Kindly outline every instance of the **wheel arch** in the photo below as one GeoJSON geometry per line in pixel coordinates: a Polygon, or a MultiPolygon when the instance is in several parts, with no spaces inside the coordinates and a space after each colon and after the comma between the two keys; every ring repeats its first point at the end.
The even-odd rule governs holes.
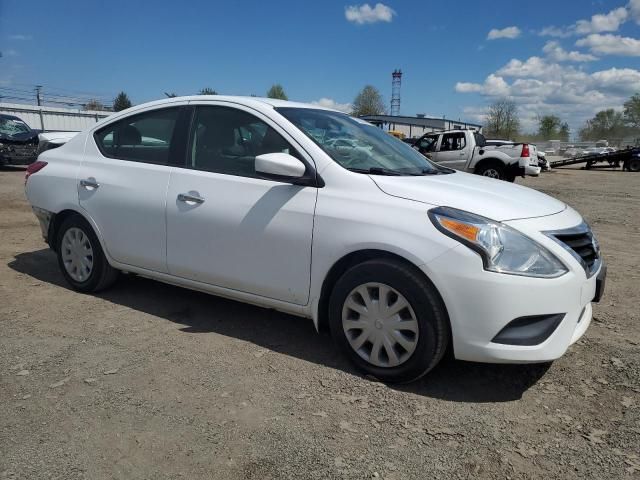
{"type": "Polygon", "coordinates": [[[413,262],[403,256],[386,250],[376,249],[362,249],[348,253],[334,263],[323,280],[316,311],[313,317],[316,328],[320,332],[329,332],[329,327],[328,314],[329,300],[334,286],[337,281],[349,268],[369,260],[378,259],[388,259],[397,261],[404,264],[409,267],[418,275],[424,279],[433,286],[434,290],[437,294],[446,314],[449,331],[451,328],[448,312],[443,298],[438,289],[427,275],[413,262]]]}
{"type": "Polygon", "coordinates": [[[52,250],[56,251],[56,240],[60,227],[65,220],[71,216],[78,215],[88,222],[96,235],[100,243],[100,245],[108,261],[110,258],[102,237],[100,230],[97,225],[85,210],[74,208],[66,208],[54,214],[52,219],[49,225],[47,237],[47,242],[52,250]]]}
{"type": "Polygon", "coordinates": [[[476,163],[474,167],[474,173],[477,173],[481,167],[482,167],[489,164],[497,164],[501,166],[502,168],[506,169],[508,166],[504,161],[496,157],[487,157],[489,158],[484,158],[476,163]]]}

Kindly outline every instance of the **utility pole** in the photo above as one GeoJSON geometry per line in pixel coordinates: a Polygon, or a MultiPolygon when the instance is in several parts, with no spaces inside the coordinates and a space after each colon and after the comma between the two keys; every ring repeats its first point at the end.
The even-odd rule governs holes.
{"type": "Polygon", "coordinates": [[[37,105],[40,106],[41,106],[42,102],[41,101],[41,92],[42,86],[40,85],[35,86],[37,105]]]}

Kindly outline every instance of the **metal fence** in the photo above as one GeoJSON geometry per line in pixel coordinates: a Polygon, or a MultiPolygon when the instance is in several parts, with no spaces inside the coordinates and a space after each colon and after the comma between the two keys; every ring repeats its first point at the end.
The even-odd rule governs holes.
{"type": "Polygon", "coordinates": [[[114,112],[96,111],[86,111],[74,109],[29,105],[5,103],[0,102],[0,113],[17,116],[27,123],[31,128],[46,131],[80,131],[86,129],[100,120],[112,114],[114,112]]]}

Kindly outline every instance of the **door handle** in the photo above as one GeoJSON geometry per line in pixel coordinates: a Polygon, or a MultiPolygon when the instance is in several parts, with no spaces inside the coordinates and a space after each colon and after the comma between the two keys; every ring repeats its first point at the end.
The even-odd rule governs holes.
{"type": "Polygon", "coordinates": [[[204,203],[205,199],[199,196],[195,195],[180,193],[182,194],[178,194],[177,199],[182,202],[189,203],[193,203],[200,204],[204,203]]]}
{"type": "Polygon", "coordinates": [[[80,185],[85,188],[90,189],[96,189],[100,186],[95,180],[89,179],[83,179],[81,180],[80,181],[80,185]]]}

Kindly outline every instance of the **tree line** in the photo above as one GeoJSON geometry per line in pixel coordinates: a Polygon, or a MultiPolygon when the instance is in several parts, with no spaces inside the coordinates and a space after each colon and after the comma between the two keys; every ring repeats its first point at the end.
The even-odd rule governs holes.
{"type": "MultiPolygon", "coordinates": [[[[536,141],[557,140],[568,142],[571,133],[568,123],[556,115],[537,116],[537,131],[530,134],[523,133],[516,103],[509,99],[499,99],[490,104],[487,111],[486,122],[484,130],[486,136],[490,138],[516,139],[527,141],[536,141]]],[[[597,112],[594,117],[586,121],[584,125],[577,133],[581,141],[595,141],[603,139],[614,140],[621,140],[626,137],[634,135],[640,135],[640,92],[631,97],[624,103],[623,110],[608,109],[597,112]]]]}
{"type": "MultiPolygon", "coordinates": [[[[114,98],[111,110],[117,112],[130,108],[133,105],[129,97],[126,92],[122,91],[114,98]]],[[[266,93],[266,97],[277,99],[288,100],[288,97],[282,85],[274,83],[266,93]]],[[[96,99],[90,99],[83,106],[84,110],[103,111],[110,110],[104,103],[96,99]]],[[[218,95],[218,92],[214,89],[210,87],[203,87],[198,93],[198,95],[218,95]]],[[[178,94],[174,92],[164,92],[164,95],[169,98],[173,98],[178,96],[178,94]]]]}
{"type": "MultiPolygon", "coordinates": [[[[383,97],[377,88],[371,85],[366,85],[356,96],[353,102],[350,114],[356,116],[385,114],[386,110],[383,97]]],[[[122,91],[113,100],[112,110],[116,112],[124,110],[131,107],[132,103],[126,92],[122,91]]],[[[266,97],[275,99],[288,100],[288,96],[281,84],[275,84],[270,87],[266,93],[266,97]]],[[[109,108],[97,99],[91,99],[82,107],[86,110],[101,111],[110,110],[109,108]]],[[[198,93],[198,95],[218,95],[217,91],[210,87],[204,87],[198,93]]],[[[169,98],[173,98],[179,95],[174,92],[164,92],[164,95],[169,98]]]]}

